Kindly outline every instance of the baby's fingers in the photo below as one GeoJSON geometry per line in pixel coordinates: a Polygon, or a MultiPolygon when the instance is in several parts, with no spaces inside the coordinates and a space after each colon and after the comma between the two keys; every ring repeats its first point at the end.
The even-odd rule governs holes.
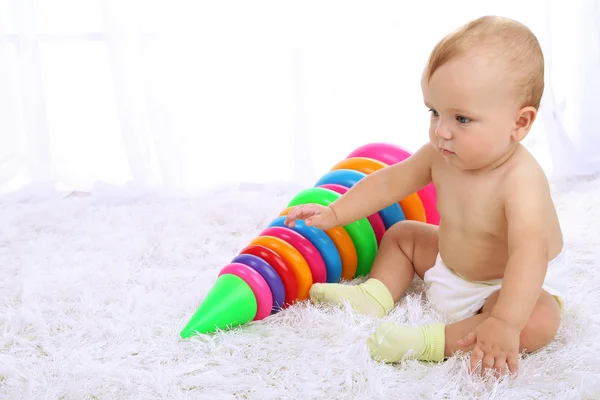
{"type": "Polygon", "coordinates": [[[470,358],[469,373],[473,374],[477,368],[478,364],[483,360],[484,354],[482,350],[476,345],[474,349],[472,350],[470,358]]]}
{"type": "Polygon", "coordinates": [[[507,357],[507,363],[509,371],[513,374],[517,375],[518,373],[518,354],[512,354],[507,357]]]}
{"type": "Polygon", "coordinates": [[[322,218],[320,215],[316,214],[311,217],[306,219],[304,223],[308,226],[320,226],[318,225],[322,222],[322,218]]]}
{"type": "Polygon", "coordinates": [[[286,216],[284,223],[287,226],[292,227],[295,225],[295,221],[297,218],[297,211],[296,213],[297,208],[292,208],[294,209],[290,210],[286,216]]]}
{"type": "Polygon", "coordinates": [[[470,332],[469,334],[458,340],[457,344],[462,347],[467,347],[472,345],[476,343],[478,341],[474,332],[470,332]]]}
{"type": "Polygon", "coordinates": [[[494,367],[494,369],[499,376],[504,375],[506,369],[507,361],[505,357],[501,356],[497,356],[495,360],[494,367]]]}
{"type": "Polygon", "coordinates": [[[294,227],[296,219],[304,219],[311,216],[315,214],[314,208],[309,205],[303,205],[294,208],[289,212],[285,221],[286,226],[294,227]]]}
{"type": "Polygon", "coordinates": [[[484,376],[488,371],[489,370],[493,370],[495,362],[495,358],[493,355],[489,354],[485,354],[483,357],[482,361],[481,372],[481,376],[484,376]]]}
{"type": "Polygon", "coordinates": [[[285,216],[284,225],[289,226],[293,226],[293,221],[291,213],[294,211],[292,210],[285,216]]]}
{"type": "Polygon", "coordinates": [[[291,212],[293,220],[294,219],[305,219],[315,214],[315,210],[313,206],[309,205],[304,205],[296,208],[291,212]]]}

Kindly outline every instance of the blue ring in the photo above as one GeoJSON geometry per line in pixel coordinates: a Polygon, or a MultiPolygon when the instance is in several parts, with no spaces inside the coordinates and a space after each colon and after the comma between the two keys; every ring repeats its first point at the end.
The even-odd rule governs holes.
{"type": "Polygon", "coordinates": [[[270,287],[273,301],[271,315],[279,311],[283,308],[285,299],[285,289],[282,280],[275,270],[268,262],[257,256],[250,254],[239,254],[230,262],[237,262],[248,266],[260,273],[270,287]]]}
{"type": "MultiPolygon", "coordinates": [[[[368,175],[359,171],[347,169],[340,169],[327,172],[326,174],[321,177],[315,185],[315,187],[325,184],[338,184],[350,188],[363,178],[368,175]]],[[[378,211],[384,223],[386,230],[398,222],[406,219],[405,214],[400,206],[397,202],[383,209],[378,211]]]]}
{"type": "Polygon", "coordinates": [[[305,224],[303,220],[296,220],[294,228],[284,225],[285,216],[280,216],[271,222],[267,227],[273,227],[278,226],[287,228],[295,231],[303,236],[311,242],[319,252],[325,263],[327,276],[326,277],[326,283],[336,283],[340,281],[342,273],[342,263],[341,258],[336,246],[327,234],[322,230],[305,224]]]}

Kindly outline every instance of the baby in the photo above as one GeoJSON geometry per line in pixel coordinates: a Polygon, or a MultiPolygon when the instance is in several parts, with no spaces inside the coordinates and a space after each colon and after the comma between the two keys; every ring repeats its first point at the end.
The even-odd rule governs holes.
{"type": "Polygon", "coordinates": [[[552,341],[559,327],[566,289],[562,234],[546,176],[534,158],[520,143],[528,134],[535,120],[544,88],[544,58],[536,37],[522,24],[506,18],[486,16],[472,21],[444,38],[433,50],[422,76],[423,101],[430,112],[429,142],[404,161],[368,175],[329,207],[311,204],[296,207],[287,215],[286,224],[291,227],[297,219],[324,230],[347,224],[376,212],[433,182],[438,196],[439,226],[413,221],[401,221],[386,231],[367,281],[358,285],[336,284],[314,284],[310,291],[311,301],[338,304],[348,301],[359,312],[381,316],[388,313],[410,285],[415,273],[425,281],[427,299],[456,323],[446,325],[439,323],[419,327],[382,323],[368,339],[367,344],[372,358],[393,363],[408,358],[438,362],[460,350],[471,351],[470,371],[481,362],[482,371],[517,372],[519,353],[535,351],[552,341]]]}

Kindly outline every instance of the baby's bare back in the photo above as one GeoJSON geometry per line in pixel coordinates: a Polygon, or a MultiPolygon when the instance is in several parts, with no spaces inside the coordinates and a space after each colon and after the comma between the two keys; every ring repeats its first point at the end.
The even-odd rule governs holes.
{"type": "MultiPolygon", "coordinates": [[[[451,167],[441,158],[432,165],[432,175],[438,196],[438,208],[441,218],[439,230],[439,248],[441,257],[447,266],[465,278],[471,280],[489,280],[503,277],[508,258],[508,232],[504,206],[505,200],[510,194],[505,181],[511,172],[516,168],[528,167],[537,168],[537,163],[525,149],[521,148],[503,165],[492,171],[474,173],[451,167]]],[[[554,205],[551,198],[547,196],[543,201],[549,239],[549,260],[555,257],[562,249],[562,235],[554,205]]],[[[531,193],[533,197],[540,193],[531,193]]]]}

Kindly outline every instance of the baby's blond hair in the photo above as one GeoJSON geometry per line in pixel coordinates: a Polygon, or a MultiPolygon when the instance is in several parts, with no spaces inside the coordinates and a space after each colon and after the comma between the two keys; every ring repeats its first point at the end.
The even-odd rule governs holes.
{"type": "Polygon", "coordinates": [[[467,23],[445,37],[435,46],[429,58],[425,72],[425,76],[428,82],[438,68],[455,58],[464,55],[470,50],[481,48],[493,51],[492,55],[495,61],[505,61],[514,80],[516,93],[520,102],[519,107],[532,106],[538,109],[544,89],[544,57],[539,43],[535,35],[524,24],[508,18],[493,16],[484,16],[467,23]]]}

